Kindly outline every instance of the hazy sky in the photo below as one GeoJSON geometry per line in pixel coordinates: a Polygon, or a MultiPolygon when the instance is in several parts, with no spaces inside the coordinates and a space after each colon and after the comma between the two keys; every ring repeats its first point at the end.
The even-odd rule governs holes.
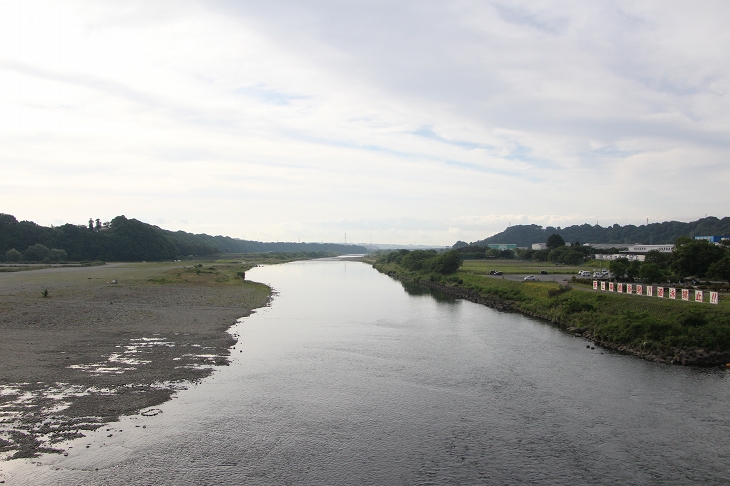
{"type": "Polygon", "coordinates": [[[21,2],[0,0],[0,211],[43,224],[84,223],[91,217],[106,220],[121,214],[172,229],[271,241],[337,241],[387,243],[453,244],[457,239],[473,241],[503,230],[509,223],[546,225],[640,223],[728,215],[730,171],[730,2],[490,1],[227,1],[21,2]]]}

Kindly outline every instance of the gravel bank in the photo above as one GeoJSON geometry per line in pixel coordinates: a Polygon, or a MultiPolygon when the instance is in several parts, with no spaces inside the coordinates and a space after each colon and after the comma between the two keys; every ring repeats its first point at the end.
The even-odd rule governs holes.
{"type": "Polygon", "coordinates": [[[0,274],[0,459],[27,457],[55,450],[54,443],[83,435],[84,430],[95,429],[125,414],[137,413],[168,400],[176,390],[210,374],[215,366],[228,364],[229,349],[237,340],[225,331],[239,318],[268,303],[271,289],[263,285],[230,278],[224,273],[192,274],[189,278],[161,284],[160,276],[179,274],[181,265],[163,264],[109,264],[104,266],[80,268],[56,268],[0,274]],[[41,295],[48,288],[48,297],[41,295]]]}

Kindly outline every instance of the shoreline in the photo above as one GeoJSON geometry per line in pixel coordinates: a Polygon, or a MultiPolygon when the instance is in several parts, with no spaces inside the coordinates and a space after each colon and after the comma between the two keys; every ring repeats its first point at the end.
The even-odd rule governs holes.
{"type": "Polygon", "coordinates": [[[670,348],[668,353],[658,353],[639,347],[615,343],[596,337],[588,327],[574,327],[565,322],[558,317],[550,316],[520,308],[509,301],[493,295],[483,295],[475,291],[456,286],[445,285],[441,283],[409,276],[393,271],[384,271],[373,264],[375,269],[395,279],[419,285],[433,290],[437,290],[453,297],[466,300],[504,312],[516,312],[546,321],[564,331],[572,333],[577,337],[582,337],[591,341],[594,346],[598,346],[618,352],[636,356],[640,358],[661,363],[694,366],[730,366],[730,351],[709,351],[702,349],[692,349],[670,348]]]}
{"type": "Polygon", "coordinates": [[[138,413],[167,401],[178,391],[212,374],[216,366],[227,366],[231,348],[238,340],[227,331],[239,320],[271,302],[271,289],[264,285],[243,280],[235,274],[242,266],[216,263],[214,267],[195,272],[186,271],[181,264],[152,264],[116,263],[93,267],[50,268],[0,274],[0,328],[3,338],[0,344],[0,460],[33,457],[46,452],[64,452],[54,445],[84,435],[84,431],[95,430],[123,416],[138,413]],[[49,289],[48,297],[42,297],[42,289],[49,289]]]}

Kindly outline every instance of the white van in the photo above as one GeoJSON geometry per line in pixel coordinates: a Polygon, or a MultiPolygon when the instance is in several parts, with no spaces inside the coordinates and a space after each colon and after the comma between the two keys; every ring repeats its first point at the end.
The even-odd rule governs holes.
{"type": "Polygon", "coordinates": [[[591,275],[590,271],[579,271],[578,275],[582,277],[590,277],[591,275]]]}

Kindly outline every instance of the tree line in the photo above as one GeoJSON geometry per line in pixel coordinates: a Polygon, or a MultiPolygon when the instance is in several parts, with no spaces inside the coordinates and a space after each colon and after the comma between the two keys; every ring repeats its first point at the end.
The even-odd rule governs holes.
{"type": "Polygon", "coordinates": [[[550,235],[557,234],[570,242],[574,241],[623,245],[638,243],[649,244],[657,244],[670,243],[683,236],[722,235],[730,235],[730,216],[719,219],[715,217],[707,217],[688,223],[673,221],[643,225],[627,225],[623,226],[616,224],[605,227],[587,224],[570,226],[565,228],[548,226],[544,228],[538,225],[519,225],[511,226],[496,235],[471,243],[460,241],[455,244],[454,248],[468,245],[481,246],[486,246],[491,243],[514,243],[521,247],[530,247],[533,243],[545,242],[550,235]]]}
{"type": "Polygon", "coordinates": [[[118,216],[106,223],[91,219],[88,225],[67,224],[60,226],[45,227],[30,221],[18,221],[14,216],[0,213],[0,260],[13,261],[89,261],[93,260],[112,261],[158,261],[182,258],[189,256],[205,256],[223,253],[297,252],[366,253],[366,248],[354,245],[307,243],[267,243],[203,234],[194,234],[181,231],[168,231],[132,218],[118,216]]]}
{"type": "Polygon", "coordinates": [[[722,245],[716,245],[705,240],[695,240],[688,237],[681,237],[676,240],[674,249],[671,254],[654,251],[649,251],[643,262],[621,258],[609,262],[609,269],[619,280],[634,281],[642,281],[646,283],[679,282],[688,279],[712,279],[730,282],[730,242],[723,241],[722,245]]]}
{"type": "Polygon", "coordinates": [[[434,272],[445,275],[454,273],[462,266],[463,262],[458,252],[453,250],[442,253],[439,253],[434,250],[408,250],[402,249],[383,254],[377,260],[378,263],[394,263],[412,271],[419,271],[434,272]]]}

